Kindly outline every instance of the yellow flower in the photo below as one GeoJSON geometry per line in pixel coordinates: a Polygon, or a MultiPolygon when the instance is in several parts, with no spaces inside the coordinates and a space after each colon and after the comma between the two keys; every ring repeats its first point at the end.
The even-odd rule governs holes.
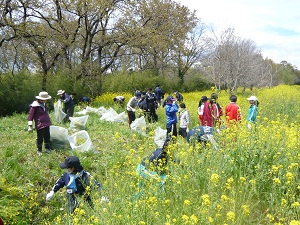
{"type": "Polygon", "coordinates": [[[201,196],[201,198],[203,202],[204,205],[210,205],[211,204],[209,195],[207,194],[205,194],[201,196]]]}
{"type": "Polygon", "coordinates": [[[219,182],[219,175],[214,173],[214,174],[211,175],[210,180],[213,184],[218,184],[219,182]]]}
{"type": "Polygon", "coordinates": [[[235,219],[235,213],[231,211],[229,211],[226,215],[227,220],[229,221],[233,221],[234,223],[235,219]]]}
{"type": "Polygon", "coordinates": [[[280,184],[281,182],[279,178],[274,178],[273,181],[275,184],[280,184]]]}
{"type": "Polygon", "coordinates": [[[191,204],[192,203],[188,200],[184,200],[184,205],[188,205],[187,206],[191,204]]]}
{"type": "Polygon", "coordinates": [[[249,216],[250,214],[250,209],[249,205],[242,205],[243,215],[249,216]]]}

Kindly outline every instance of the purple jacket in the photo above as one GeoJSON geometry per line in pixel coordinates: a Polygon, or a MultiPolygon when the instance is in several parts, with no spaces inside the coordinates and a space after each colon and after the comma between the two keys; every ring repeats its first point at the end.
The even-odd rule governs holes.
{"type": "Polygon", "coordinates": [[[28,118],[28,125],[32,125],[32,122],[34,119],[35,123],[36,130],[39,130],[46,127],[50,126],[51,124],[50,118],[46,108],[44,104],[37,102],[39,101],[34,101],[30,106],[30,108],[28,118]]]}

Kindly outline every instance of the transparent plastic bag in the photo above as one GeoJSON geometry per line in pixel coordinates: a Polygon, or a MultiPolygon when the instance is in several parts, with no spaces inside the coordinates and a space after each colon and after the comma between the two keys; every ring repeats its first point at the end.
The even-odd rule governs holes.
{"type": "Polygon", "coordinates": [[[157,127],[154,132],[155,132],[154,141],[157,145],[158,147],[162,147],[166,139],[167,130],[165,130],[159,127],[157,127]]]}
{"type": "Polygon", "coordinates": [[[130,126],[131,130],[141,133],[144,135],[146,135],[146,122],[144,116],[141,117],[136,119],[130,124],[130,126]]]}
{"type": "Polygon", "coordinates": [[[83,152],[91,150],[94,150],[94,147],[87,131],[83,130],[82,130],[75,133],[69,137],[69,142],[72,149],[78,151],[83,152]]]}
{"type": "Polygon", "coordinates": [[[70,129],[75,130],[85,130],[87,121],[89,116],[87,115],[79,117],[71,117],[69,118],[71,122],[70,123],[70,129]]]}
{"type": "Polygon", "coordinates": [[[56,126],[51,125],[50,128],[50,138],[52,145],[56,148],[65,147],[69,146],[69,138],[68,131],[67,129],[62,127],[56,126]]]}
{"type": "Polygon", "coordinates": [[[66,113],[64,113],[62,107],[63,109],[62,103],[59,99],[58,101],[54,103],[54,114],[55,120],[59,123],[61,123],[66,116],[66,113]]]}

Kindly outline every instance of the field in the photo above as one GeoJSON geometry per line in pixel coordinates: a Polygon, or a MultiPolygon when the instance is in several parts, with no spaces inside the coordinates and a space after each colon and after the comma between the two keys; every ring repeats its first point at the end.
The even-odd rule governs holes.
{"type": "MultiPolygon", "coordinates": [[[[156,127],[165,128],[165,112],[161,106],[158,110],[159,122],[152,124],[147,123],[146,136],[130,131],[127,123],[101,121],[99,115],[90,112],[86,127],[96,151],[81,152],[73,151],[69,146],[56,148],[49,154],[37,155],[35,143],[36,133],[27,133],[27,114],[17,114],[11,117],[0,118],[1,153],[0,158],[0,217],[8,224],[55,224],[59,225],[100,224],[164,225],[199,224],[228,224],[256,224],[293,225],[300,224],[300,191],[299,174],[300,86],[283,86],[236,93],[238,98],[237,104],[241,107],[243,119],[239,126],[215,132],[215,137],[219,145],[217,152],[209,145],[205,146],[200,144],[193,146],[180,137],[173,141],[170,150],[174,160],[168,163],[168,175],[163,189],[159,187],[160,178],[145,181],[143,191],[139,185],[141,179],[136,173],[136,168],[140,161],[157,148],[153,138],[156,127]],[[104,187],[102,194],[108,198],[110,202],[100,202],[101,196],[95,191],[91,191],[95,206],[93,211],[81,198],[79,207],[72,216],[67,214],[67,203],[64,189],[58,191],[49,202],[45,202],[46,195],[64,171],[58,165],[69,155],[75,155],[79,157],[84,168],[94,176],[104,187]],[[246,120],[249,104],[246,98],[253,94],[259,98],[259,115],[256,128],[248,130],[246,120]]],[[[183,93],[184,99],[192,119],[191,127],[199,125],[197,113],[198,102],[202,95],[210,96],[212,91],[203,92],[183,93]]],[[[101,106],[114,108],[119,113],[126,109],[114,105],[112,100],[115,95],[123,94],[128,102],[130,93],[104,94],[93,100],[91,107],[97,108],[101,106]]],[[[223,90],[219,95],[219,102],[224,110],[229,101],[229,94],[223,90]]],[[[54,112],[50,113],[53,125],[69,128],[69,123],[57,124],[54,119],[54,112]]],[[[76,106],[76,111],[82,110],[84,106],[76,106]]],[[[69,135],[74,131],[69,130],[69,135]]]]}

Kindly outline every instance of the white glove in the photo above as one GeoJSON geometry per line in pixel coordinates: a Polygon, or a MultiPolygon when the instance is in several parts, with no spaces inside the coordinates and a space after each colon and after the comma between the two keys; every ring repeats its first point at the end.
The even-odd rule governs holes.
{"type": "Polygon", "coordinates": [[[189,128],[186,128],[186,132],[188,133],[189,132],[189,128]]]}
{"type": "Polygon", "coordinates": [[[250,129],[251,129],[252,126],[249,122],[247,126],[249,130],[250,129]]]}
{"type": "Polygon", "coordinates": [[[132,112],[135,112],[137,110],[133,109],[132,108],[132,112]]]}
{"type": "Polygon", "coordinates": [[[32,125],[29,125],[28,128],[28,132],[33,132],[33,128],[32,125]]]}
{"type": "Polygon", "coordinates": [[[54,196],[54,192],[52,189],[46,196],[46,201],[48,201],[54,196]]]}

